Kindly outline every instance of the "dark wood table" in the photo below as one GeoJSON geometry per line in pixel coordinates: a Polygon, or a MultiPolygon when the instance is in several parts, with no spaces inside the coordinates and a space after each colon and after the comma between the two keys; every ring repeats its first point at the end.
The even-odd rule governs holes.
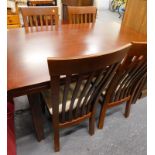
{"type": "Polygon", "coordinates": [[[43,126],[41,114],[41,109],[39,105],[39,99],[37,93],[44,89],[49,88],[49,83],[50,77],[48,71],[47,61],[47,57],[57,57],[66,59],[72,57],[82,57],[88,55],[105,54],[110,52],[115,49],[120,47],[125,44],[134,41],[146,41],[146,36],[138,33],[129,28],[123,27],[121,28],[120,24],[113,22],[105,23],[98,21],[93,25],[92,24],[70,25],[61,25],[57,31],[49,31],[28,33],[26,34],[23,28],[8,30],[7,37],[8,41],[7,46],[8,46],[7,69],[8,69],[7,78],[8,99],[10,100],[14,97],[28,94],[29,98],[31,107],[34,126],[37,133],[38,141],[44,138],[43,126]],[[35,98],[37,101],[36,103],[35,98]]]}

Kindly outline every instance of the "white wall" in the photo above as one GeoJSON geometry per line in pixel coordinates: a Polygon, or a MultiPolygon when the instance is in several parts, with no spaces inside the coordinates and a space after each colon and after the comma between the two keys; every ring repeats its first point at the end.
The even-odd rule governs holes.
{"type": "Polygon", "coordinates": [[[109,9],[109,1],[111,0],[94,0],[94,5],[100,10],[104,10],[109,9]]]}

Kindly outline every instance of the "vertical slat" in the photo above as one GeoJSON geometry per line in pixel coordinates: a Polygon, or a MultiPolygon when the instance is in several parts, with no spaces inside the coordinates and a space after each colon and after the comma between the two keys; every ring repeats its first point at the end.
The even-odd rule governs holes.
{"type": "Polygon", "coordinates": [[[48,16],[44,16],[44,18],[46,25],[46,29],[48,32],[48,16]]]}
{"type": "Polygon", "coordinates": [[[88,14],[89,17],[89,20],[88,20],[90,24],[91,20],[91,14],[89,12],[89,16],[88,14]]]}
{"type": "Polygon", "coordinates": [[[72,16],[73,24],[76,24],[76,15],[74,13],[72,16]]]}
{"type": "Polygon", "coordinates": [[[123,76],[126,76],[124,78],[122,77],[120,82],[119,85],[119,86],[115,93],[114,100],[116,101],[120,98],[121,92],[123,94],[125,87],[125,80],[126,82],[129,77],[127,74],[123,76]],[[122,78],[123,78],[123,79],[122,80],[122,78]]]}
{"type": "Polygon", "coordinates": [[[76,15],[77,23],[78,25],[80,22],[80,15],[78,14],[76,15]]]}
{"type": "Polygon", "coordinates": [[[36,27],[36,31],[38,31],[38,21],[37,16],[34,16],[35,25],[36,27]]]}
{"type": "Polygon", "coordinates": [[[99,81],[102,76],[102,72],[100,72],[100,73],[97,77],[97,78],[93,84],[92,88],[88,91],[84,100],[84,103],[87,102],[88,99],[90,95],[91,97],[91,98],[89,101],[89,103],[87,103],[87,113],[90,111],[91,103],[92,100],[91,99],[92,99],[94,98],[96,94],[93,94],[93,93],[95,90],[97,86],[98,81],[99,81]],[[93,95],[93,96],[92,97],[92,95],[93,95]]]}
{"type": "MultiPolygon", "coordinates": [[[[103,70],[101,75],[99,76],[101,76],[103,77],[102,78],[99,83],[98,83],[96,80],[94,84],[97,85],[96,92],[98,92],[98,93],[98,94],[93,94],[95,95],[99,96],[97,95],[100,94],[103,90],[104,91],[107,86],[107,85],[112,79],[115,73],[115,72],[119,65],[119,63],[115,63],[117,64],[114,64],[109,67],[107,72],[105,73],[107,74],[104,74],[106,76],[103,76],[102,75],[103,75],[104,72],[104,70],[103,70]],[[100,89],[101,92],[99,92],[97,91],[100,89]]],[[[87,110],[87,114],[90,110],[92,99],[95,97],[91,97],[91,98],[88,103],[87,110]]],[[[99,78],[100,80],[100,77],[99,78]]]]}
{"type": "Polygon", "coordinates": [[[76,16],[77,15],[73,14],[72,15],[73,24],[76,24],[76,16]]]}
{"type": "Polygon", "coordinates": [[[116,94],[115,100],[117,100],[121,99],[124,95],[124,94],[126,91],[125,92],[125,87],[130,87],[128,86],[134,82],[135,79],[136,81],[138,74],[143,70],[143,66],[142,68],[141,63],[137,64],[137,62],[132,62],[132,64],[130,66],[129,71],[125,74],[129,74],[130,75],[126,77],[128,78],[123,79],[122,83],[120,84],[120,88],[118,90],[116,94]],[[135,66],[137,67],[134,67],[135,66]]]}
{"type": "MultiPolygon", "coordinates": [[[[114,102],[115,101],[115,97],[118,85],[119,85],[120,81],[120,78],[121,80],[124,76],[125,78],[125,75],[121,76],[117,74],[115,75],[115,79],[114,79],[110,82],[113,84],[113,88],[109,88],[112,89],[110,90],[114,92],[112,93],[110,98],[109,98],[108,102],[114,102]],[[119,84],[118,82],[119,80],[119,84]]],[[[107,91],[107,93],[108,93],[108,92],[107,91]]]]}
{"type": "Polygon", "coordinates": [[[135,103],[140,94],[141,93],[146,80],[146,76],[145,78],[146,74],[143,79],[142,77],[142,80],[138,83],[140,83],[137,88],[135,95],[134,95],[132,103],[135,103]]]}
{"type": "Polygon", "coordinates": [[[40,16],[40,20],[41,32],[43,29],[43,19],[41,14],[40,16]]]}
{"type": "Polygon", "coordinates": [[[72,120],[73,118],[73,112],[72,114],[75,100],[77,97],[77,95],[80,89],[82,82],[83,78],[82,74],[81,77],[80,75],[76,84],[76,86],[73,92],[70,105],[69,112],[69,120],[72,120]]]}
{"type": "Polygon", "coordinates": [[[146,73],[147,67],[145,63],[137,72],[137,74],[135,74],[133,78],[130,78],[130,82],[129,80],[126,86],[128,88],[129,86],[130,89],[126,89],[125,93],[123,94],[121,94],[120,98],[121,98],[125,96],[125,98],[128,93],[129,95],[129,91],[131,91],[133,83],[134,84],[135,82],[135,84],[139,82],[139,81],[136,80],[139,79],[146,73]]]}
{"type": "Polygon", "coordinates": [[[83,14],[81,14],[81,17],[80,22],[83,23],[84,23],[83,20],[83,14]]]}
{"type": "Polygon", "coordinates": [[[85,23],[87,23],[88,18],[87,14],[84,14],[85,18],[85,23]]]}
{"type": "MultiPolygon", "coordinates": [[[[115,71],[118,67],[120,65],[116,63],[116,64],[111,65],[108,69],[108,72],[107,70],[105,77],[103,74],[103,77],[99,84],[98,83],[98,87],[102,87],[101,86],[105,89],[107,85],[107,83],[109,83],[113,77],[114,73],[115,75],[114,69],[115,71]],[[104,85],[103,86],[103,84],[104,84],[104,85]]],[[[104,73],[104,70],[103,71],[104,73]]]]}
{"type": "Polygon", "coordinates": [[[51,17],[51,30],[53,30],[53,15],[49,16],[51,17]]]}
{"type": "Polygon", "coordinates": [[[33,32],[33,25],[32,16],[29,16],[29,20],[31,29],[31,32],[33,32]]]}
{"type": "Polygon", "coordinates": [[[62,122],[66,121],[65,120],[65,113],[67,98],[69,90],[69,88],[71,80],[71,76],[69,75],[67,75],[65,84],[63,94],[62,107],[62,122]]]}
{"type": "Polygon", "coordinates": [[[93,14],[93,21],[91,22],[95,23],[96,15],[97,14],[93,14]]]}
{"type": "Polygon", "coordinates": [[[134,63],[130,64],[130,66],[128,68],[127,72],[124,73],[124,74],[121,79],[121,83],[119,84],[119,88],[116,92],[115,95],[115,99],[116,101],[120,99],[118,98],[122,97],[120,96],[123,95],[124,89],[123,90],[123,85],[126,86],[127,86],[127,82],[129,84],[131,80],[135,73],[137,73],[139,67],[140,67],[137,63],[136,68],[132,68],[135,66],[135,63],[134,63]],[[124,75],[125,77],[124,79],[123,77],[124,75]]]}
{"type": "Polygon", "coordinates": [[[54,15],[55,17],[55,30],[59,29],[58,28],[58,15],[54,15]]]}
{"type": "Polygon", "coordinates": [[[81,103],[81,102],[85,96],[87,91],[88,91],[88,89],[90,86],[95,73],[94,72],[92,73],[91,74],[88,79],[81,93],[79,99],[78,97],[78,101],[75,113],[75,117],[79,117],[78,116],[80,112],[80,108],[79,110],[81,103]]]}
{"type": "Polygon", "coordinates": [[[30,32],[29,31],[29,26],[28,22],[29,24],[28,16],[23,16],[23,17],[25,28],[26,33],[30,32]]]}
{"type": "Polygon", "coordinates": [[[72,21],[72,14],[69,14],[69,24],[70,24],[74,23],[72,21]]]}

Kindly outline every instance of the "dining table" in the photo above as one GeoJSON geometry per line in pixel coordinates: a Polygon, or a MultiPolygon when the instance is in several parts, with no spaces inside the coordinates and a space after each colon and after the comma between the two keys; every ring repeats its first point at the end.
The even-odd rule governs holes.
{"type": "Polygon", "coordinates": [[[59,24],[58,29],[51,31],[46,31],[34,32],[26,33],[24,28],[9,29],[7,32],[7,88],[8,100],[13,100],[13,98],[24,95],[28,95],[30,105],[32,114],[32,118],[38,141],[44,140],[44,126],[41,105],[40,106],[41,99],[38,94],[42,91],[50,88],[50,77],[48,69],[47,60],[48,57],[55,58],[61,58],[65,59],[79,57],[84,57],[90,55],[101,55],[110,53],[115,51],[122,46],[133,41],[139,42],[146,42],[147,38],[146,34],[141,34],[132,29],[128,27],[121,26],[121,24],[116,22],[105,22],[97,20],[94,24],[90,23],[80,24],[59,24]]]}

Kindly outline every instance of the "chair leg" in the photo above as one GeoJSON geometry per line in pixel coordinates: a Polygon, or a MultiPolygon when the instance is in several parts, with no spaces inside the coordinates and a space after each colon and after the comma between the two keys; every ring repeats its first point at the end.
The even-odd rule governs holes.
{"type": "Polygon", "coordinates": [[[90,117],[89,120],[89,133],[90,135],[94,135],[95,127],[95,120],[94,115],[90,117]]]}
{"type": "Polygon", "coordinates": [[[124,117],[125,115],[125,118],[129,117],[131,106],[131,100],[129,100],[126,104],[125,112],[124,117]]]}
{"type": "Polygon", "coordinates": [[[103,128],[104,124],[104,122],[106,114],[107,106],[105,105],[103,105],[101,109],[101,110],[99,118],[98,128],[101,129],[103,128]]]}
{"type": "Polygon", "coordinates": [[[54,150],[55,152],[59,152],[60,151],[60,147],[59,136],[59,131],[54,131],[54,150]]]}
{"type": "MultiPolygon", "coordinates": [[[[56,124],[54,124],[55,123],[53,120],[53,126],[54,134],[54,150],[55,152],[59,152],[60,151],[60,147],[59,136],[59,126],[56,124]]],[[[53,119],[53,118],[52,117],[52,119],[53,119]]]]}

